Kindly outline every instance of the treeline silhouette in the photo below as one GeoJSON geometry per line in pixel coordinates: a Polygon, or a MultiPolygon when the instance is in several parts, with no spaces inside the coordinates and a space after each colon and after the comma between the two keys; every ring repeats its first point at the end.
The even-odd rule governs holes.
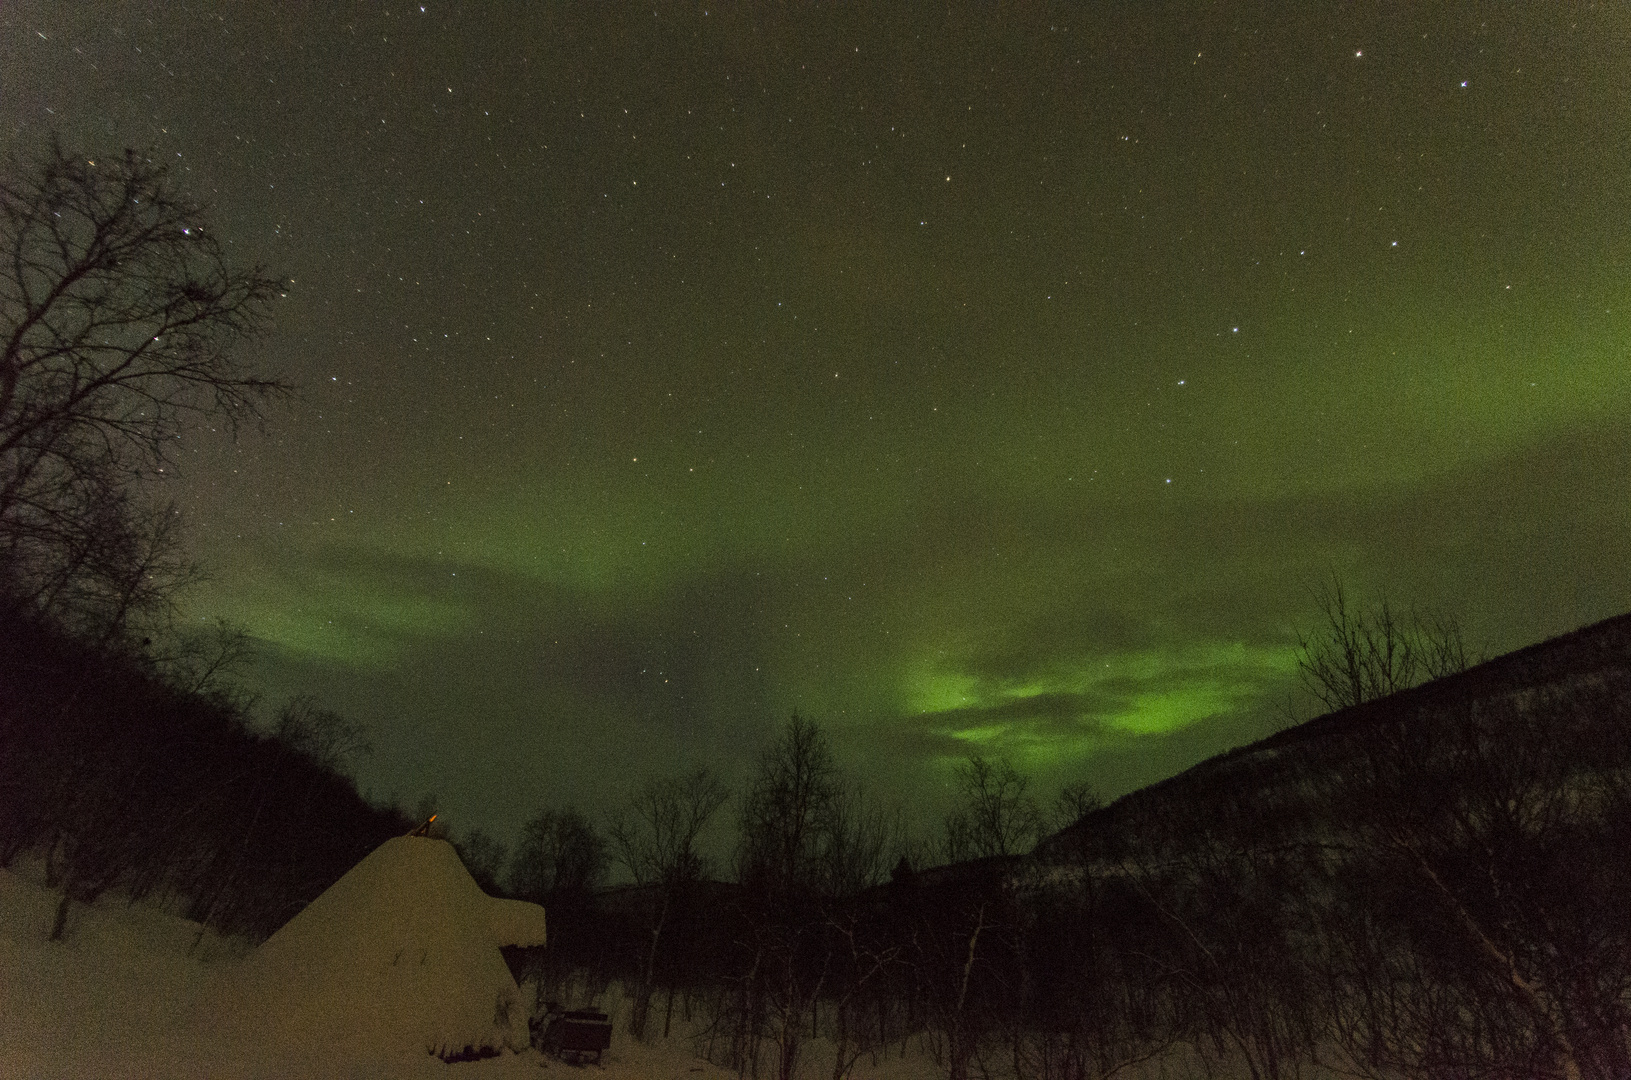
{"type": "MultiPolygon", "coordinates": [[[[1404,692],[1358,703],[1094,810],[1022,855],[999,854],[915,870],[834,767],[818,727],[795,717],[738,800],[738,851],[731,883],[686,876],[611,890],[581,889],[570,937],[563,928],[541,954],[514,958],[554,996],[592,996],[619,981],[638,998],[631,1030],[652,1034],[678,1014],[698,1031],[698,1051],[745,1076],[791,1077],[817,1037],[837,1079],[863,1056],[884,1057],[918,1041],[954,1080],[991,1073],[1038,1078],[1108,1076],[1156,1055],[1185,1055],[1192,1070],[1243,1069],[1254,1077],[1298,1077],[1320,1067],[1362,1077],[1624,1077],[1631,1071],[1631,704],[1631,617],[1623,617],[1404,692]]],[[[968,835],[980,792],[967,790],[939,851],[968,835]]]]}
{"type": "Polygon", "coordinates": [[[223,930],[266,935],[401,825],[394,813],[368,806],[339,768],[355,729],[306,700],[288,703],[270,734],[255,730],[247,706],[222,686],[220,676],[244,656],[247,635],[223,631],[213,643],[175,625],[176,599],[200,573],[183,548],[178,508],[164,497],[183,433],[198,425],[232,433],[293,387],[237,357],[238,348],[263,333],[288,283],[261,268],[237,266],[200,205],[180,190],[161,153],[80,154],[54,140],[36,158],[0,164],[0,597],[0,864],[26,851],[42,855],[50,881],[64,890],[52,936],[62,935],[71,906],[118,887],[136,897],[164,891],[187,899],[192,916],[223,930]]]}
{"type": "Polygon", "coordinates": [[[8,866],[25,851],[43,856],[49,883],[64,890],[53,936],[60,936],[72,901],[88,903],[114,888],[134,896],[181,896],[188,916],[219,930],[261,938],[271,933],[382,841],[413,827],[400,812],[367,803],[299,708],[285,710],[277,735],[256,729],[245,706],[229,694],[193,690],[133,646],[73,636],[15,604],[0,604],[0,865],[8,866]]]}
{"type": "MultiPolygon", "coordinates": [[[[1011,764],[973,760],[961,772],[960,800],[935,844],[916,843],[838,767],[820,725],[794,715],[737,792],[706,771],[652,780],[604,822],[566,806],[540,808],[513,850],[476,832],[456,842],[483,887],[547,904],[551,943],[507,954],[519,977],[539,983],[539,999],[588,1002],[617,986],[632,999],[627,1032],[640,1039],[691,1031],[699,1052],[744,1076],[791,1077],[815,1055],[840,1079],[860,1061],[924,1046],[954,1080],[997,1073],[1029,1078],[1105,1077],[1147,1058],[1177,1054],[1194,1072],[1239,1067],[1258,1077],[1298,1077],[1319,1066],[1371,1077],[1614,1077],[1631,1072],[1631,616],[1620,618],[1415,688],[1347,707],[1100,807],[1078,787],[1050,823],[1011,764]],[[700,832],[719,814],[735,818],[731,865],[713,866],[697,850],[700,832]]],[[[69,906],[111,891],[178,897],[201,923],[257,938],[269,934],[386,838],[413,826],[401,811],[369,805],[340,767],[351,731],[338,719],[297,701],[268,728],[198,665],[157,664],[144,649],[88,643],[10,607],[0,611],[0,862],[37,853],[69,906]]]]}

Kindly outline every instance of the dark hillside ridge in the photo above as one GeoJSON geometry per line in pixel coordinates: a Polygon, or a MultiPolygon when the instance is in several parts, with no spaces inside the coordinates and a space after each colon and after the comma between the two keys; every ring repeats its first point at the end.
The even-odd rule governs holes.
{"type": "Polygon", "coordinates": [[[93,647],[0,601],[0,868],[27,852],[45,856],[49,884],[63,889],[62,919],[72,903],[89,903],[108,891],[181,898],[185,915],[225,932],[265,938],[386,839],[413,826],[393,808],[372,805],[360,795],[351,776],[256,728],[238,703],[173,686],[138,650],[93,647]]]}
{"type": "Polygon", "coordinates": [[[1196,770],[1229,757],[1282,747],[1337,731],[1355,728],[1399,711],[1434,710],[1452,702],[1477,701],[1631,666],[1631,612],[1524,647],[1453,674],[1377,700],[1329,713],[1242,747],[1236,748],[1198,765],[1196,770]]]}
{"type": "Polygon", "coordinates": [[[1127,794],[1079,822],[1040,842],[1035,853],[1044,860],[1078,848],[1085,834],[1113,829],[1120,818],[1151,803],[1192,798],[1205,789],[1208,801],[1232,779],[1243,782],[1249,772],[1252,785],[1260,787],[1280,771],[1272,760],[1288,752],[1294,757],[1316,752],[1324,744],[1402,715],[1433,714],[1455,705],[1504,697],[1521,691],[1542,689],[1612,673],[1631,673],[1631,613],[1624,614],[1507,653],[1456,673],[1389,696],[1328,713],[1246,745],[1223,752],[1180,773],[1127,794]]]}

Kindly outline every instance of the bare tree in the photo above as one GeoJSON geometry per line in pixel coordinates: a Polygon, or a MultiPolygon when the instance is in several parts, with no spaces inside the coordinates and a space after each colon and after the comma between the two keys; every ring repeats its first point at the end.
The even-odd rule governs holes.
{"type": "Polygon", "coordinates": [[[827,923],[824,908],[860,873],[876,877],[881,871],[886,839],[870,822],[882,823],[882,816],[868,812],[846,789],[825,734],[817,724],[794,713],[775,743],[761,756],[758,772],[741,801],[736,871],[747,898],[747,922],[753,940],[744,944],[752,959],[729,1017],[735,1066],[756,1062],[761,1039],[768,1036],[777,1048],[777,1075],[786,1080],[796,1073],[809,1017],[822,993],[826,972],[810,955],[819,948],[827,923]]]}
{"type": "Polygon", "coordinates": [[[607,830],[615,856],[637,884],[646,885],[675,881],[695,881],[703,875],[704,861],[695,848],[702,829],[730,796],[722,782],[704,767],[682,777],[656,779],[638,790],[625,810],[614,817],[607,830]]]}
{"type": "MultiPolygon", "coordinates": [[[[705,859],[696,850],[697,837],[730,795],[722,782],[704,767],[683,777],[655,779],[638,790],[625,810],[613,817],[607,831],[616,858],[639,886],[652,887],[656,892],[650,927],[650,940],[628,1030],[637,1038],[643,1037],[658,968],[659,950],[673,910],[684,901],[686,892],[704,877],[705,859]]],[[[664,1020],[665,1038],[671,1021],[673,990],[670,983],[668,1016],[664,1020]]]]}
{"type": "Polygon", "coordinates": [[[1325,799],[1346,811],[1334,838],[1342,845],[1344,887],[1326,917],[1331,979],[1339,1009],[1337,1038],[1351,1056],[1379,1072],[1420,1075],[1611,1077],[1631,1075],[1631,983],[1622,960],[1631,939],[1623,916],[1631,879],[1620,853],[1631,835],[1631,684],[1622,671],[1611,669],[1586,679],[1530,689],[1520,695],[1465,699],[1427,714],[1396,713],[1354,735],[1354,757],[1340,773],[1320,777],[1325,799]]]}
{"type": "Polygon", "coordinates": [[[890,819],[883,806],[857,785],[849,782],[839,782],[825,816],[820,891],[823,895],[837,899],[852,896],[883,881],[893,838],[890,819]]]}
{"type": "Polygon", "coordinates": [[[168,628],[166,632],[154,635],[161,641],[150,654],[150,658],[165,680],[182,691],[243,704],[248,701],[230,682],[253,662],[257,652],[256,643],[244,627],[221,617],[198,626],[168,628]]]}
{"type": "Polygon", "coordinates": [[[1298,666],[1301,679],[1308,691],[1331,710],[1357,705],[1469,667],[1469,661],[1459,623],[1452,617],[1414,609],[1398,612],[1385,597],[1374,604],[1351,603],[1341,581],[1334,579],[1316,592],[1323,623],[1315,632],[1298,636],[1298,666]]]}
{"type": "Polygon", "coordinates": [[[540,901],[553,900],[564,895],[580,900],[603,880],[607,866],[606,842],[586,816],[573,806],[562,809],[544,809],[524,825],[521,839],[512,857],[508,889],[515,895],[540,901]]]}
{"type": "Polygon", "coordinates": [[[947,817],[945,824],[945,857],[953,862],[989,856],[1023,854],[1034,846],[1043,828],[1042,813],[1029,793],[1029,778],[1018,772],[1006,758],[992,762],[976,754],[957,770],[960,806],[947,817]]]}
{"type": "Polygon", "coordinates": [[[56,145],[33,165],[15,164],[0,181],[0,575],[0,586],[15,601],[111,641],[136,613],[162,607],[191,573],[176,544],[173,508],[150,506],[139,489],[164,472],[189,420],[233,430],[269,397],[288,391],[287,384],[257,375],[232,357],[234,347],[265,330],[270,305],[284,285],[263,270],[233,267],[197,205],[175,191],[166,168],[132,150],[114,159],[75,157],[56,145]]]}
{"type": "Polygon", "coordinates": [[[1104,807],[1104,801],[1092,784],[1086,781],[1074,781],[1063,786],[1056,800],[1054,824],[1056,829],[1065,829],[1104,807]]]}
{"type": "Polygon", "coordinates": [[[818,725],[794,712],[778,741],[762,756],[758,776],[742,800],[740,816],[738,875],[743,884],[775,892],[814,888],[821,878],[830,817],[841,783],[828,741],[818,725]]]}
{"type": "Polygon", "coordinates": [[[319,705],[312,696],[301,694],[290,699],[280,711],[274,725],[273,734],[277,740],[330,772],[345,773],[354,765],[357,759],[368,755],[372,750],[361,725],[319,705]]]}
{"type": "Polygon", "coordinates": [[[106,476],[83,476],[78,483],[63,483],[49,493],[56,502],[27,529],[9,532],[0,526],[0,543],[10,558],[9,573],[0,570],[0,587],[35,612],[52,614],[59,622],[101,644],[115,639],[137,615],[172,614],[174,597],[200,575],[181,547],[179,511],[172,504],[148,505],[134,489],[121,489],[106,476]]]}

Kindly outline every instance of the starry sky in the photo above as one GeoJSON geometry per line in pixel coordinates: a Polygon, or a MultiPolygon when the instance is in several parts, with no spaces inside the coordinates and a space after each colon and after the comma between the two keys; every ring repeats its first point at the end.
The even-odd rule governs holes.
{"type": "Polygon", "coordinates": [[[1491,655],[1631,608],[1631,7],[1621,4],[1368,3],[788,4],[123,3],[10,0],[0,7],[0,150],[27,156],[55,132],[85,153],[148,147],[201,199],[235,255],[293,278],[272,333],[245,356],[302,388],[257,434],[187,433],[175,492],[210,580],[187,597],[187,617],[237,620],[262,646],[252,680],[270,706],[301,690],[365,724],[376,749],[357,769],[365,790],[409,802],[433,791],[456,824],[508,834],[544,803],[608,809],[641,780],[707,762],[737,781],[794,708],[824,724],[847,771],[921,824],[947,805],[952,765],[970,753],[1008,754],[1047,796],[1082,778],[1112,797],[1266,733],[1291,709],[1296,633],[1314,620],[1313,588],[1336,573],[1354,590],[1457,613],[1475,648],[1491,655]]]}

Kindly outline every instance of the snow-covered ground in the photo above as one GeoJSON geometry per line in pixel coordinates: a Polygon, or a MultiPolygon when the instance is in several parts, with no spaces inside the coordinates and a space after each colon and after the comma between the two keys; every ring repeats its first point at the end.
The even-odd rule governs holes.
{"type": "MultiPolygon", "coordinates": [[[[47,941],[61,894],[44,886],[40,867],[22,861],[0,874],[0,1073],[8,1077],[217,1077],[227,1080],[340,1077],[367,1080],[431,1077],[518,1078],[596,1076],[611,1080],[723,1080],[734,1075],[696,1057],[687,1037],[638,1043],[625,1033],[626,1003],[610,995],[597,1004],[614,1014],[614,1037],[601,1065],[573,1066],[529,1049],[477,1061],[448,1064],[418,1048],[385,1049],[363,1038],[348,1046],[316,1048],[256,1014],[262,1007],[242,992],[254,966],[247,942],[221,937],[150,903],[132,904],[111,895],[93,906],[73,905],[62,942],[47,941]]],[[[942,1074],[925,1055],[910,1049],[903,1060],[897,1047],[888,1061],[861,1061],[852,1075],[859,1080],[929,1080],[942,1074]]],[[[809,1077],[830,1076],[831,1059],[817,1042],[808,1048],[802,1072],[809,1077]]]]}
{"type": "MultiPolygon", "coordinates": [[[[62,941],[47,941],[61,894],[46,887],[41,866],[23,861],[0,873],[0,1076],[26,1078],[218,1078],[222,1080],[291,1080],[296,1077],[380,1080],[602,1077],[606,1080],[725,1080],[735,1075],[697,1057],[687,1033],[642,1044],[626,1034],[627,1004],[615,991],[571,1006],[595,1005],[612,1014],[615,1034],[601,1064],[571,1065],[527,1048],[476,1061],[447,1063],[426,1051],[422,1037],[381,1041],[390,1025],[370,1021],[369,1016],[400,1018],[401,1006],[371,1013],[362,994],[353,1002],[320,985],[313,998],[327,996],[317,1010],[289,1009],[287,993],[266,993],[267,955],[288,957],[286,946],[259,955],[244,941],[220,937],[153,904],[106,897],[93,906],[73,905],[62,941]],[[312,1026],[312,1011],[342,1023],[312,1026]],[[335,1029],[352,1033],[334,1042],[335,1029]]],[[[850,1074],[855,1080],[934,1080],[945,1075],[921,1046],[911,1041],[878,1057],[862,1056],[850,1074]]],[[[1207,1070],[1186,1047],[1115,1074],[1124,1080],[1235,1075],[1231,1070],[1207,1070]]],[[[811,1039],[801,1055],[800,1080],[825,1080],[832,1075],[832,1047],[811,1039]]],[[[349,949],[346,962],[365,972],[373,946],[349,949]]],[[[533,987],[522,986],[517,1005],[530,1009],[533,987]]],[[[310,932],[308,941],[335,943],[337,935],[310,932]]],[[[498,918],[494,935],[514,934],[513,926],[498,918]]]]}

